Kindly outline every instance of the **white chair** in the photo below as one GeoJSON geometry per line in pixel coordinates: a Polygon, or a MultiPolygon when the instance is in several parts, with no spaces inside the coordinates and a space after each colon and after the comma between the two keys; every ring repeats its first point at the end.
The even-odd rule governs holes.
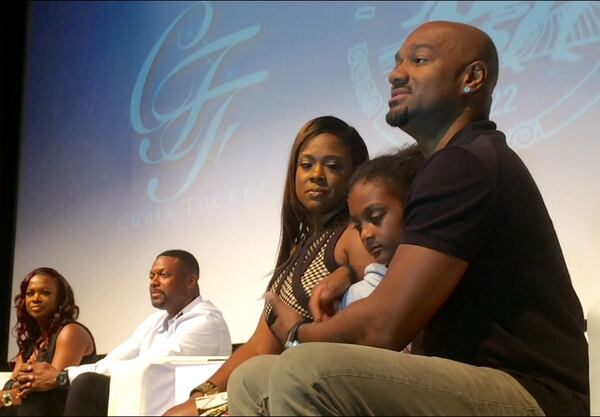
{"type": "Polygon", "coordinates": [[[188,399],[191,389],[208,378],[220,367],[227,357],[175,356],[156,358],[151,361],[134,360],[125,362],[114,370],[111,377],[108,416],[122,416],[161,415],[169,408],[188,399]]]}
{"type": "MultiPolygon", "coordinates": [[[[166,410],[174,405],[185,401],[189,396],[190,390],[208,378],[220,367],[227,357],[179,356],[157,358],[151,361],[134,360],[122,362],[113,372],[111,379],[108,412],[109,416],[121,416],[162,415],[166,410]]],[[[0,390],[11,377],[12,372],[0,372],[0,390]]]]}
{"type": "Polygon", "coordinates": [[[4,388],[5,383],[11,378],[12,374],[11,372],[0,372],[0,390],[3,386],[4,388]]]}
{"type": "Polygon", "coordinates": [[[588,337],[589,359],[590,399],[590,407],[591,415],[600,415],[600,300],[598,300],[590,309],[587,316],[587,331],[588,337]]]}

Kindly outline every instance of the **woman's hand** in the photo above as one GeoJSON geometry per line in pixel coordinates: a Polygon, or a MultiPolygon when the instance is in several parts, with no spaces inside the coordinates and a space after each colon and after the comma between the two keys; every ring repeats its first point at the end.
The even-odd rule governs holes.
{"type": "Polygon", "coordinates": [[[265,297],[266,301],[270,303],[272,307],[272,315],[275,319],[273,323],[270,327],[272,334],[278,339],[282,346],[285,342],[289,331],[294,324],[303,319],[303,316],[298,313],[284,304],[277,295],[271,292],[268,292],[265,297]]]}
{"type": "Polygon", "coordinates": [[[200,393],[194,393],[189,399],[182,403],[174,406],[167,410],[163,415],[166,416],[186,416],[199,415],[196,407],[195,398],[204,395],[200,393]]]}
{"type": "Polygon", "coordinates": [[[19,392],[19,396],[23,398],[27,396],[30,391],[47,391],[56,388],[56,376],[58,375],[59,371],[46,362],[35,362],[23,364],[18,371],[16,381],[19,384],[17,388],[19,392]]]}
{"type": "Polygon", "coordinates": [[[21,404],[21,398],[18,393],[17,389],[11,389],[7,390],[3,390],[2,393],[2,402],[0,402],[0,408],[12,406],[16,406],[21,404]],[[5,405],[5,396],[9,396],[7,397],[10,398],[10,403],[5,405]]]}
{"type": "Polygon", "coordinates": [[[315,322],[323,321],[329,319],[336,313],[338,305],[347,289],[351,285],[354,273],[348,266],[342,266],[319,282],[313,289],[309,303],[309,308],[315,322]]]}

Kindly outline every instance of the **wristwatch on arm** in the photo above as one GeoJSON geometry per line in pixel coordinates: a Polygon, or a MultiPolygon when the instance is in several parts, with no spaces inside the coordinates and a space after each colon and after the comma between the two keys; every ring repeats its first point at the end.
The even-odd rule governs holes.
{"type": "Polygon", "coordinates": [[[309,320],[305,319],[302,319],[293,325],[290,329],[287,336],[286,340],[284,344],[284,348],[288,349],[286,348],[294,347],[300,344],[300,342],[298,339],[298,331],[301,325],[309,323],[309,320]]]}
{"type": "Polygon", "coordinates": [[[58,375],[56,377],[56,384],[58,389],[68,389],[70,384],[69,376],[68,375],[68,371],[65,369],[60,371],[58,375]]]}

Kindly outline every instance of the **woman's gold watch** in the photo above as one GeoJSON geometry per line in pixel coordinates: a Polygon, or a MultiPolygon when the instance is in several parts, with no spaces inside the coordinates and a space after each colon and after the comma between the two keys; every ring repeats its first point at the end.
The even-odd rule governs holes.
{"type": "Polygon", "coordinates": [[[213,383],[212,382],[207,380],[199,385],[192,389],[190,393],[190,396],[195,393],[198,392],[202,393],[204,395],[210,395],[219,392],[219,390],[217,386],[213,383]]]}

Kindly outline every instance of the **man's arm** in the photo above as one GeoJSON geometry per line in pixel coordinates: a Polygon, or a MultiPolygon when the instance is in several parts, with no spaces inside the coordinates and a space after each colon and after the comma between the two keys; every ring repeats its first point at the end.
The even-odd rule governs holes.
{"type": "MultiPolygon", "coordinates": [[[[400,245],[389,266],[386,276],[369,297],[351,304],[345,309],[327,321],[302,325],[298,333],[298,338],[301,342],[320,341],[359,344],[396,350],[400,350],[410,343],[451,294],[467,269],[468,263],[464,260],[423,247],[412,245],[400,245]]],[[[271,329],[280,341],[285,340],[292,325],[282,303],[276,301],[276,313],[278,318],[271,329]]]]}
{"type": "Polygon", "coordinates": [[[26,398],[30,391],[47,391],[57,387],[56,378],[60,371],[48,363],[46,362],[34,362],[32,363],[26,363],[21,366],[17,374],[17,378],[16,379],[19,384],[19,395],[26,398]]]}
{"type": "Polygon", "coordinates": [[[187,355],[210,356],[229,355],[231,352],[231,342],[225,321],[219,313],[213,312],[200,311],[189,315],[177,325],[174,333],[169,336],[165,343],[157,344],[153,344],[150,350],[143,355],[145,356],[176,356],[187,355]]]}
{"type": "MultiPolygon", "coordinates": [[[[469,150],[458,146],[454,146],[439,152],[429,158],[426,165],[413,182],[405,210],[404,244],[400,245],[390,264],[386,276],[370,296],[351,305],[328,321],[321,324],[300,326],[299,341],[319,340],[341,341],[401,350],[410,342],[445,302],[463,276],[471,259],[475,258],[496,223],[498,209],[495,171],[469,150]]],[[[291,323],[286,322],[284,329],[273,329],[278,338],[291,327],[291,323]]]]}
{"type": "Polygon", "coordinates": [[[160,311],[149,316],[139,325],[128,339],[109,352],[106,357],[100,360],[95,363],[76,366],[67,368],[69,380],[72,381],[81,374],[87,372],[93,372],[111,376],[113,367],[118,366],[120,361],[133,359],[138,357],[142,342],[150,330],[160,314],[160,311]]]}

